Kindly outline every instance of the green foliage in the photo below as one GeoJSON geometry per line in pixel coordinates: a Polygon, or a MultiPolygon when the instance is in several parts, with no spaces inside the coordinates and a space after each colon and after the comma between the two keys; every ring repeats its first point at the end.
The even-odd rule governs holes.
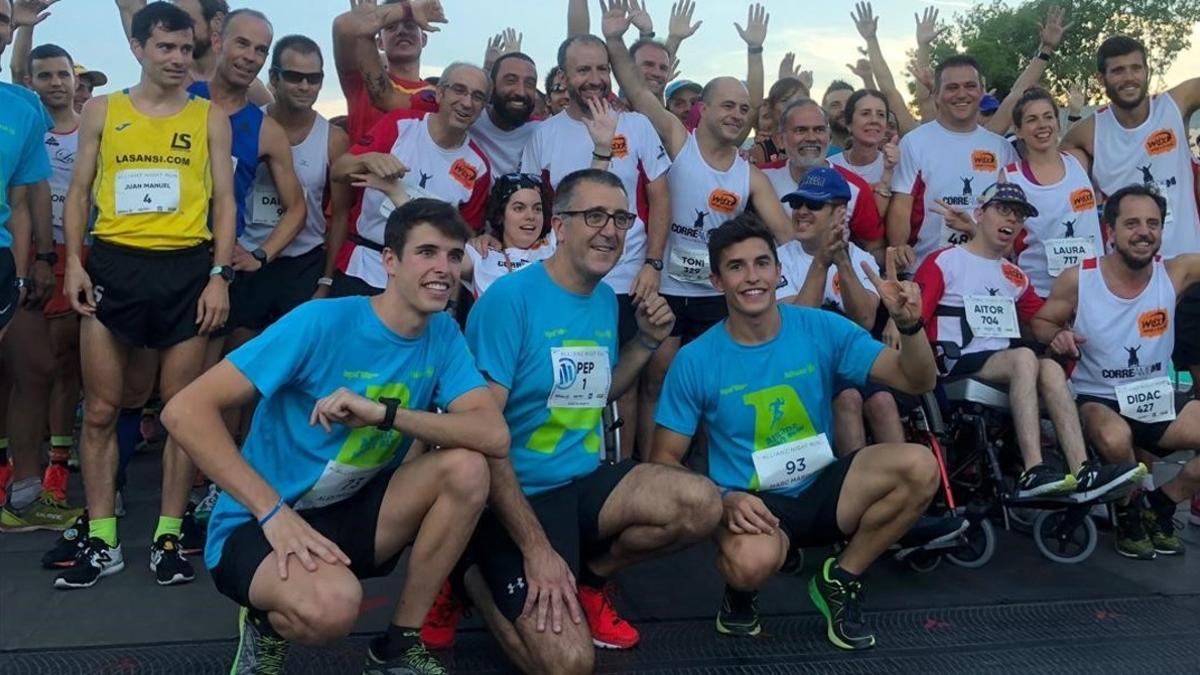
{"type": "MultiPolygon", "coordinates": [[[[1058,3],[1067,8],[1066,21],[1071,24],[1043,79],[1051,91],[1064,97],[1072,81],[1084,84],[1092,101],[1101,93],[1094,77],[1096,70],[1096,49],[1105,38],[1119,34],[1131,35],[1147,45],[1150,66],[1159,79],[1167,71],[1179,53],[1190,46],[1193,27],[1200,18],[1200,0],[1074,0],[1058,3]]],[[[1007,93],[1027,63],[1036,53],[1040,42],[1039,27],[1053,1],[1043,0],[1012,5],[1002,0],[992,0],[955,15],[953,24],[934,45],[932,62],[961,49],[981,62],[989,90],[994,87],[1001,96],[1007,93]]]]}

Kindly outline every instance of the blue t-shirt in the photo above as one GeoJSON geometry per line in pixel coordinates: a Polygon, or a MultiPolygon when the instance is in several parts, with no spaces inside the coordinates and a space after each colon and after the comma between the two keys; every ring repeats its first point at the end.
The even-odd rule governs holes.
{"type": "MultiPolygon", "coordinates": [[[[237,212],[236,234],[240,237],[248,222],[246,204],[254,183],[260,158],[259,144],[262,126],[266,115],[257,105],[249,103],[240,110],[229,117],[232,131],[231,153],[235,160],[234,171],[234,183],[237,212]]],[[[212,100],[208,82],[197,81],[188,86],[188,92],[199,97],[212,100]]]]}
{"type": "Polygon", "coordinates": [[[23,100],[38,113],[45,132],[52,129],[55,124],[52,116],[39,97],[35,92],[28,88],[7,83],[0,82],[0,89],[11,92],[23,100]]]}
{"type": "MultiPolygon", "coordinates": [[[[367,297],[350,298],[310,301],[293,310],[255,339],[230,354],[227,358],[262,394],[241,452],[246,460],[295,509],[315,508],[340,501],[354,492],[375,473],[400,463],[413,440],[396,431],[381,431],[372,426],[353,430],[337,423],[328,434],[320,425],[308,424],[315,402],[342,387],[371,399],[398,398],[405,409],[428,410],[432,403],[444,409],[468,391],[485,386],[454,320],[445,312],[432,315],[422,336],[408,339],[391,331],[375,313],[367,297]]],[[[233,530],[253,517],[232,495],[222,493],[212,513],[204,561],[210,569],[219,563],[224,541],[233,530]]]]}
{"type": "Polygon", "coordinates": [[[38,183],[49,178],[52,172],[44,142],[48,115],[35,93],[23,88],[7,84],[0,85],[0,248],[10,248],[14,239],[8,227],[11,211],[9,200],[9,190],[13,187],[38,183]]]}
{"type": "Polygon", "coordinates": [[[531,495],[557,488],[596,470],[601,459],[603,407],[550,407],[551,394],[564,383],[561,363],[554,363],[553,348],[598,347],[607,349],[610,372],[616,366],[618,354],[616,296],[609,286],[600,283],[590,296],[576,295],[556,285],[540,262],[498,279],[473,307],[467,321],[466,336],[481,373],[510,392],[503,412],[511,434],[510,457],[524,494],[531,495]]]}
{"type": "MultiPolygon", "coordinates": [[[[860,386],[865,384],[872,365],[884,347],[859,326],[834,312],[781,305],[781,330],[770,342],[753,346],[738,345],[729,335],[723,320],[680,351],[668,371],[658,405],[655,423],[679,434],[693,436],[702,420],[708,436],[709,477],[720,487],[757,491],[759,483],[751,453],[823,433],[833,445],[832,400],[837,380],[860,386]]],[[[777,492],[793,496],[800,494],[817,478],[815,474],[803,482],[777,492]]]]}

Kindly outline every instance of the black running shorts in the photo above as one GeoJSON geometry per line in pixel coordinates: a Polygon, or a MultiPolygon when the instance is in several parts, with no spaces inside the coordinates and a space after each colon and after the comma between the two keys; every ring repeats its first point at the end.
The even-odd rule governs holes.
{"type": "Polygon", "coordinates": [[[664,296],[675,316],[675,323],[670,337],[680,337],[683,344],[688,344],[728,316],[728,309],[724,295],[698,297],[664,296]]]}
{"type": "Polygon", "coordinates": [[[849,470],[858,452],[856,451],[826,467],[812,484],[797,496],[792,496],[763,492],[754,493],[780,521],[792,547],[799,548],[828,545],[848,539],[853,533],[842,532],[837,522],[837,510],[843,485],[849,470]]]}
{"type": "Polygon", "coordinates": [[[309,252],[295,257],[277,258],[255,272],[239,273],[230,288],[230,314],[228,323],[231,327],[263,330],[296,307],[310,299],[318,288],[317,281],[322,275],[326,259],[324,246],[319,246],[309,252]]]}
{"type": "MultiPolygon", "coordinates": [[[[1177,451],[1161,448],[1160,444],[1162,437],[1173,422],[1168,421],[1149,423],[1134,420],[1121,416],[1121,418],[1130,428],[1134,446],[1161,458],[1172,454],[1177,451]]],[[[1107,407],[1120,415],[1120,409],[1118,401],[1101,397],[1080,394],[1076,396],[1077,406],[1081,407],[1086,403],[1095,403],[1107,407]]],[[[1177,412],[1181,412],[1182,408],[1194,402],[1189,400],[1184,406],[1177,406],[1177,412]]]]}

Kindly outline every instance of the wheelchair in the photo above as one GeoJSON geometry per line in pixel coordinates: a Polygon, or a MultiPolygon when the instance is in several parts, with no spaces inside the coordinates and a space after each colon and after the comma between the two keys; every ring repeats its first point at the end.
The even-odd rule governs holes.
{"type": "MultiPolygon", "coordinates": [[[[944,554],[951,563],[974,569],[986,565],[995,552],[996,538],[994,519],[1006,530],[1030,532],[1038,551],[1047,559],[1064,564],[1077,564],[1087,559],[1098,545],[1097,525],[1089,516],[1094,505],[1107,505],[1128,495],[1134,486],[1112,491],[1094,500],[1080,501],[1072,495],[1017,497],[1016,479],[1022,468],[1016,446],[1007,392],[1003,387],[969,377],[949,379],[924,396],[910,415],[910,428],[916,440],[931,446],[942,470],[942,493],[935,501],[935,508],[962,515],[971,522],[963,545],[944,554]]],[[[1055,454],[1048,454],[1045,461],[1055,462],[1055,454]]]]}

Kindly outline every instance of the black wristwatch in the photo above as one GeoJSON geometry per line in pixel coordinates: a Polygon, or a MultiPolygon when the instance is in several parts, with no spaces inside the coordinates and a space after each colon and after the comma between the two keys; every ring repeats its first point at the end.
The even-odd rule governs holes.
{"type": "Polygon", "coordinates": [[[34,261],[45,262],[52,267],[56,266],[59,259],[56,251],[52,251],[36,254],[34,261]]]}
{"type": "Polygon", "coordinates": [[[914,336],[924,328],[924,323],[923,318],[920,318],[909,327],[905,329],[898,324],[896,324],[897,329],[900,334],[906,336],[914,336]]]}
{"type": "Polygon", "coordinates": [[[228,283],[233,283],[235,276],[235,272],[232,266],[227,265],[221,266],[216,265],[211,268],[209,275],[211,277],[219,276],[220,278],[228,283]]]}
{"type": "Polygon", "coordinates": [[[259,247],[250,252],[250,255],[255,259],[260,262],[261,266],[266,266],[268,260],[268,256],[266,252],[263,248],[259,247]]]}
{"type": "Polygon", "coordinates": [[[646,258],[643,263],[650,266],[657,271],[662,271],[664,266],[662,259],[656,258],[646,258]]]}
{"type": "Polygon", "coordinates": [[[33,287],[33,283],[31,278],[27,277],[16,277],[14,281],[14,286],[16,289],[31,288],[33,287]]]}
{"type": "Polygon", "coordinates": [[[396,415],[401,402],[396,398],[381,397],[377,400],[386,406],[383,419],[377,426],[378,429],[384,431],[392,431],[396,415]]]}

